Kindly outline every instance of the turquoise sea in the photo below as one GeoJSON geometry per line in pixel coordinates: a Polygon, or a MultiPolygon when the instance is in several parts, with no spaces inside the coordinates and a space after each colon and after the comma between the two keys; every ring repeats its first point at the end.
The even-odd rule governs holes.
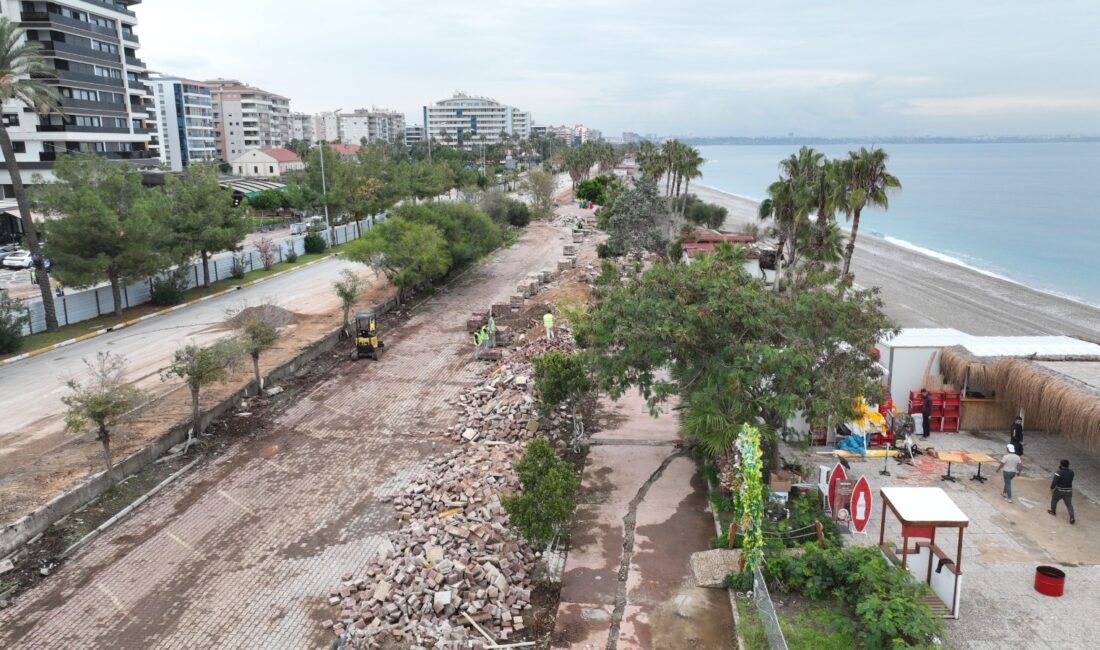
{"type": "MultiPolygon", "coordinates": [[[[1100,143],[1005,144],[880,144],[890,155],[889,168],[902,182],[902,191],[892,196],[889,211],[864,212],[859,233],[878,237],[1035,288],[1100,306],[1100,183],[1100,143]]],[[[768,184],[778,178],[778,162],[799,149],[794,145],[725,146],[698,147],[706,162],[700,183],[735,194],[760,200],[765,195],[768,184]]],[[[814,148],[834,158],[869,142],[846,145],[821,145],[814,148]]]]}

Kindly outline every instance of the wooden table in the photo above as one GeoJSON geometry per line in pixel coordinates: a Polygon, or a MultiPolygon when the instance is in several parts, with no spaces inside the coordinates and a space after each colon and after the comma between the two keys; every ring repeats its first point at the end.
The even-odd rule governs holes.
{"type": "Polygon", "coordinates": [[[967,453],[965,456],[969,462],[973,462],[978,464],[977,474],[973,475],[970,479],[985,483],[984,482],[989,478],[982,476],[981,471],[982,463],[993,462],[997,462],[999,460],[984,453],[967,453]]]}
{"type": "Polygon", "coordinates": [[[958,479],[951,474],[951,467],[953,463],[966,463],[966,456],[960,453],[946,452],[940,452],[937,459],[948,462],[947,474],[941,476],[941,480],[954,482],[958,479]]]}

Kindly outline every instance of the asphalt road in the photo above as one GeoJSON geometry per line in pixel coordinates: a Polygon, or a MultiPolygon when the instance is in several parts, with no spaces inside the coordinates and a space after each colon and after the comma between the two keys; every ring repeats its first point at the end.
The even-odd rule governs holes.
{"type": "MultiPolygon", "coordinates": [[[[975,335],[1067,335],[1100,343],[1100,309],[987,275],[968,268],[947,263],[874,237],[865,236],[858,239],[852,267],[856,282],[862,286],[878,287],[885,303],[885,312],[901,327],[952,327],[975,335]]],[[[726,206],[731,211],[725,227],[733,230],[746,221],[757,222],[757,202],[705,187],[693,186],[700,198],[726,206]]]]}
{"type": "Polygon", "coordinates": [[[298,313],[324,313],[340,304],[329,286],[343,268],[366,269],[361,265],[333,258],[221,297],[159,316],[126,328],[65,347],[0,368],[0,457],[0,466],[11,460],[9,456],[62,429],[62,396],[66,394],[65,382],[73,378],[81,379],[88,375],[83,359],[94,359],[97,353],[105,351],[123,355],[129,360],[128,376],[141,388],[155,394],[162,394],[177,387],[178,381],[162,382],[159,375],[176,349],[187,342],[203,344],[230,334],[221,326],[228,310],[266,303],[275,304],[298,313]]]}

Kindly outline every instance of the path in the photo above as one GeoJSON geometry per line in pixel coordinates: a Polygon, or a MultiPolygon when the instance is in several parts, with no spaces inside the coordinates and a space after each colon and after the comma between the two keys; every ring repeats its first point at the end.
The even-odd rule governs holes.
{"type": "Polygon", "coordinates": [[[0,647],[24,649],[70,647],[119,648],[280,648],[327,647],[332,633],[320,630],[318,622],[332,615],[325,598],[344,573],[364,566],[394,522],[392,509],[379,498],[394,494],[426,467],[428,458],[451,448],[448,439],[429,435],[451,424],[455,413],[448,404],[473,377],[465,325],[467,313],[507,299],[527,272],[548,268],[560,257],[564,231],[534,223],[516,243],[423,305],[405,325],[385,335],[387,347],[379,363],[346,361],[269,425],[270,433],[256,440],[236,443],[225,454],[171,487],[83,549],[46,582],[22,596],[14,606],[0,612],[0,647]]]}
{"type": "Polygon", "coordinates": [[[629,394],[617,402],[604,403],[608,414],[589,451],[565,567],[553,646],[590,650],[637,650],[682,648],[729,649],[734,635],[732,616],[726,591],[694,587],[689,564],[691,552],[707,549],[715,527],[707,509],[707,490],[692,458],[679,448],[678,421],[670,412],[652,419],[639,394],[629,394]]]}
{"type": "MultiPolygon", "coordinates": [[[[159,373],[167,365],[176,349],[188,341],[203,344],[233,333],[223,326],[227,310],[266,303],[276,304],[298,314],[295,326],[288,328],[277,347],[260,360],[267,366],[328,333],[340,317],[332,315],[341,305],[330,286],[342,269],[353,268],[367,278],[377,277],[361,265],[333,258],[198,304],[170,312],[126,328],[26,359],[0,368],[0,523],[11,522],[100,469],[100,447],[90,435],[75,436],[64,431],[64,407],[60,399],[68,392],[64,384],[71,378],[83,379],[90,373],[82,361],[104,351],[124,355],[129,361],[127,377],[153,397],[163,396],[183,386],[182,380],[161,381],[159,373]],[[27,396],[33,396],[33,408],[27,408],[27,396]]],[[[167,404],[157,404],[154,426],[147,432],[140,421],[114,437],[115,459],[124,458],[189,414],[187,399],[180,399],[179,410],[167,404]]],[[[219,388],[207,391],[212,398],[219,388]]],[[[242,383],[249,379],[243,372],[242,383]]]]}

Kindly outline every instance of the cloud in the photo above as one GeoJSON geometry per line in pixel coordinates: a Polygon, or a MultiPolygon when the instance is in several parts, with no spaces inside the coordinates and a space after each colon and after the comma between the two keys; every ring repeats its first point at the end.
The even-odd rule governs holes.
{"type": "Polygon", "coordinates": [[[984,95],[978,96],[935,98],[918,98],[909,100],[896,109],[900,114],[941,117],[960,116],[977,116],[999,114],[1014,114],[1064,112],[1087,112],[1100,111],[1100,97],[1017,96],[984,95]]]}

